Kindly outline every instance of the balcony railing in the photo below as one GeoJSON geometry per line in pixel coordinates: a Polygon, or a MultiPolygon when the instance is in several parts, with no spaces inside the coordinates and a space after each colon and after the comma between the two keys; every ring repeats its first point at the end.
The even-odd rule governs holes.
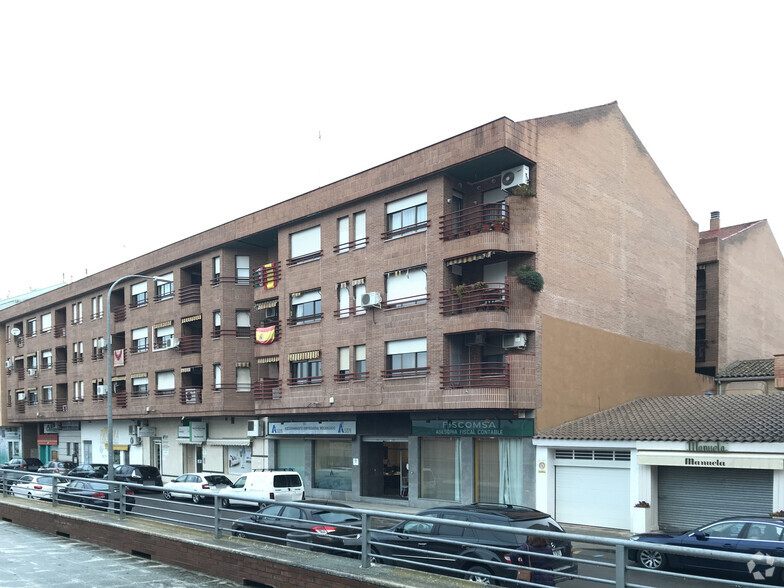
{"type": "Polygon", "coordinates": [[[427,376],[430,371],[429,365],[424,367],[418,367],[395,369],[386,369],[381,371],[382,378],[392,378],[415,377],[427,376]]]}
{"type": "Polygon", "coordinates": [[[200,303],[200,294],[201,284],[192,284],[187,286],[181,287],[178,293],[178,301],[180,305],[192,303],[200,303]]]}
{"type": "Polygon", "coordinates": [[[333,253],[344,253],[356,249],[360,249],[366,247],[370,240],[366,237],[333,246],[333,253]]]}
{"type": "Polygon", "coordinates": [[[323,384],[323,375],[317,376],[311,376],[292,378],[287,378],[287,384],[290,386],[315,385],[323,384]]]}
{"type": "Polygon", "coordinates": [[[323,317],[323,313],[314,313],[316,314],[293,317],[288,317],[287,322],[288,326],[297,326],[301,325],[306,324],[316,323],[321,321],[323,317]]]}
{"type": "Polygon", "coordinates": [[[489,387],[500,388],[510,388],[510,372],[509,365],[503,362],[480,362],[478,363],[445,365],[441,367],[441,389],[489,387]]]}
{"type": "Polygon", "coordinates": [[[428,293],[419,294],[402,298],[387,300],[381,306],[386,309],[392,309],[418,305],[427,303],[430,297],[428,293]]]}
{"type": "Polygon", "coordinates": [[[509,292],[506,283],[492,283],[480,282],[478,283],[465,285],[449,290],[441,291],[439,295],[439,306],[441,314],[448,315],[466,312],[497,310],[509,310],[509,292]]]}
{"type": "Polygon", "coordinates": [[[369,372],[350,372],[340,373],[334,374],[334,380],[336,383],[340,383],[356,381],[363,381],[368,378],[369,372]]]}
{"type": "Polygon", "coordinates": [[[125,305],[121,305],[112,309],[113,319],[114,323],[123,322],[126,318],[127,314],[127,310],[125,305]]]}
{"type": "Polygon", "coordinates": [[[272,263],[255,269],[253,275],[253,283],[254,287],[262,287],[266,289],[274,289],[280,281],[281,275],[280,262],[277,261],[272,263]]]}
{"type": "Polygon", "coordinates": [[[253,383],[252,388],[255,400],[279,400],[282,398],[281,379],[271,378],[262,378],[261,380],[253,383]]]}
{"type": "Polygon", "coordinates": [[[238,327],[235,329],[225,329],[220,327],[215,329],[211,333],[211,337],[215,339],[223,337],[246,338],[251,338],[251,327],[238,327]]]}
{"type": "Polygon", "coordinates": [[[194,386],[189,386],[180,389],[179,393],[180,399],[180,404],[202,404],[202,388],[194,386]]]}
{"type": "Polygon", "coordinates": [[[67,367],[68,363],[67,359],[59,359],[54,362],[55,368],[54,370],[56,375],[61,375],[67,373],[67,367]]]}
{"type": "Polygon", "coordinates": [[[181,354],[194,353],[201,353],[201,335],[184,335],[180,337],[180,343],[178,348],[181,354]]]}
{"type": "Polygon", "coordinates": [[[336,318],[347,318],[353,316],[363,315],[367,312],[366,308],[362,306],[353,306],[351,307],[341,308],[334,311],[332,315],[336,318]]]}
{"type": "Polygon", "coordinates": [[[381,237],[384,240],[388,240],[424,231],[428,229],[430,225],[430,220],[424,221],[389,230],[382,232],[381,237]]]}
{"type": "Polygon", "coordinates": [[[440,239],[449,240],[464,237],[482,232],[500,231],[509,232],[509,212],[508,205],[504,203],[487,203],[466,208],[446,214],[440,218],[440,239]]]}
{"type": "Polygon", "coordinates": [[[55,401],[55,410],[58,412],[67,412],[68,404],[68,399],[66,398],[57,398],[55,401]]]}
{"type": "Polygon", "coordinates": [[[56,338],[60,338],[65,336],[66,332],[66,325],[64,324],[55,324],[54,327],[54,337],[56,338]]]}
{"type": "Polygon", "coordinates": [[[317,260],[321,258],[323,254],[323,250],[319,250],[300,256],[287,259],[287,266],[292,266],[312,261],[317,260]]]}

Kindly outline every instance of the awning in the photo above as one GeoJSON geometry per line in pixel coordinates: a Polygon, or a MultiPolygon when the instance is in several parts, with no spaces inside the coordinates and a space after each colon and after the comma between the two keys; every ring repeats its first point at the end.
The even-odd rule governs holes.
{"type": "Polygon", "coordinates": [[[273,356],[269,356],[261,357],[257,358],[257,364],[275,363],[279,362],[279,358],[278,354],[273,356]]]}
{"type": "Polygon", "coordinates": [[[289,354],[289,361],[301,361],[313,359],[317,359],[320,357],[320,353],[319,349],[314,351],[309,351],[305,352],[293,353],[289,354]]]}
{"type": "Polygon", "coordinates": [[[637,452],[637,462],[642,465],[662,465],[686,467],[721,469],[731,469],[735,468],[750,469],[764,469],[779,470],[784,469],[784,458],[783,454],[761,453],[718,452],[668,451],[659,451],[646,450],[637,452]]]}
{"type": "Polygon", "coordinates": [[[123,381],[123,383],[126,379],[126,376],[122,375],[123,376],[113,376],[112,378],[112,382],[118,382],[123,381]]]}
{"type": "Polygon", "coordinates": [[[261,310],[278,306],[278,299],[277,298],[258,302],[254,305],[256,310],[261,310]]]}
{"type": "Polygon", "coordinates": [[[194,321],[201,320],[203,315],[200,314],[187,317],[182,318],[181,321],[182,324],[194,321]]]}
{"type": "Polygon", "coordinates": [[[143,373],[139,373],[133,374],[129,377],[134,378],[146,378],[148,374],[145,372],[143,373]]]}
{"type": "Polygon", "coordinates": [[[446,266],[448,267],[453,265],[457,265],[471,262],[491,257],[495,253],[492,251],[488,251],[486,252],[478,253],[447,260],[446,261],[446,266]]]}
{"type": "Polygon", "coordinates": [[[250,438],[245,438],[243,439],[207,439],[207,445],[218,446],[248,446],[252,443],[250,438]]]}
{"type": "Polygon", "coordinates": [[[203,441],[192,441],[188,439],[182,438],[177,438],[176,440],[178,444],[197,445],[202,445],[203,441]]]}
{"type": "Polygon", "coordinates": [[[352,285],[360,285],[365,284],[365,279],[363,276],[362,278],[358,278],[353,280],[352,283],[352,285]]]}
{"type": "Polygon", "coordinates": [[[236,361],[235,367],[250,367],[250,362],[248,361],[238,361],[237,363],[236,361]]]}
{"type": "Polygon", "coordinates": [[[173,320],[168,320],[170,321],[159,322],[161,323],[155,323],[153,326],[155,329],[173,325],[173,320]]]}

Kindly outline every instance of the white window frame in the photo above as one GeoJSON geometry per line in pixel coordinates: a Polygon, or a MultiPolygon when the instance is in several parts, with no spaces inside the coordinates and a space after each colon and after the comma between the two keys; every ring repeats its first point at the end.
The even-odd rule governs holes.
{"type": "Polygon", "coordinates": [[[304,263],[321,257],[315,257],[312,259],[309,257],[321,251],[321,234],[320,225],[319,225],[295,232],[290,234],[290,260],[295,263],[304,263]],[[300,261],[301,258],[307,258],[300,261]]]}
{"type": "Polygon", "coordinates": [[[391,272],[386,275],[385,283],[387,308],[396,308],[427,303],[427,270],[426,266],[420,266],[395,272],[391,272]]]}

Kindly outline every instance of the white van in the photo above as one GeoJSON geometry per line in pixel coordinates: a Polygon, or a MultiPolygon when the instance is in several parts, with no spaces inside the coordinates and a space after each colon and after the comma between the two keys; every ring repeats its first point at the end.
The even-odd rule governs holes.
{"type": "Polygon", "coordinates": [[[223,488],[219,491],[218,495],[224,508],[228,508],[233,504],[256,505],[263,507],[266,501],[274,500],[289,501],[298,501],[304,499],[304,487],[301,477],[295,470],[262,470],[250,472],[240,477],[231,486],[223,488]]]}

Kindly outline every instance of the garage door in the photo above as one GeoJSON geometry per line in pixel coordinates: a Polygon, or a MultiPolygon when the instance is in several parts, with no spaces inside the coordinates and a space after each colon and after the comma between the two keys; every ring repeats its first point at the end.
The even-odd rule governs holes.
{"type": "Polygon", "coordinates": [[[744,515],[768,516],[773,508],[773,474],[771,470],[727,469],[723,470],[658,466],[658,493],[659,525],[660,529],[685,530],[697,527],[727,516],[744,515]]]}
{"type": "Polygon", "coordinates": [[[615,468],[564,466],[556,466],[556,510],[555,517],[558,522],[621,529],[630,529],[630,476],[628,468],[615,468]]]}

